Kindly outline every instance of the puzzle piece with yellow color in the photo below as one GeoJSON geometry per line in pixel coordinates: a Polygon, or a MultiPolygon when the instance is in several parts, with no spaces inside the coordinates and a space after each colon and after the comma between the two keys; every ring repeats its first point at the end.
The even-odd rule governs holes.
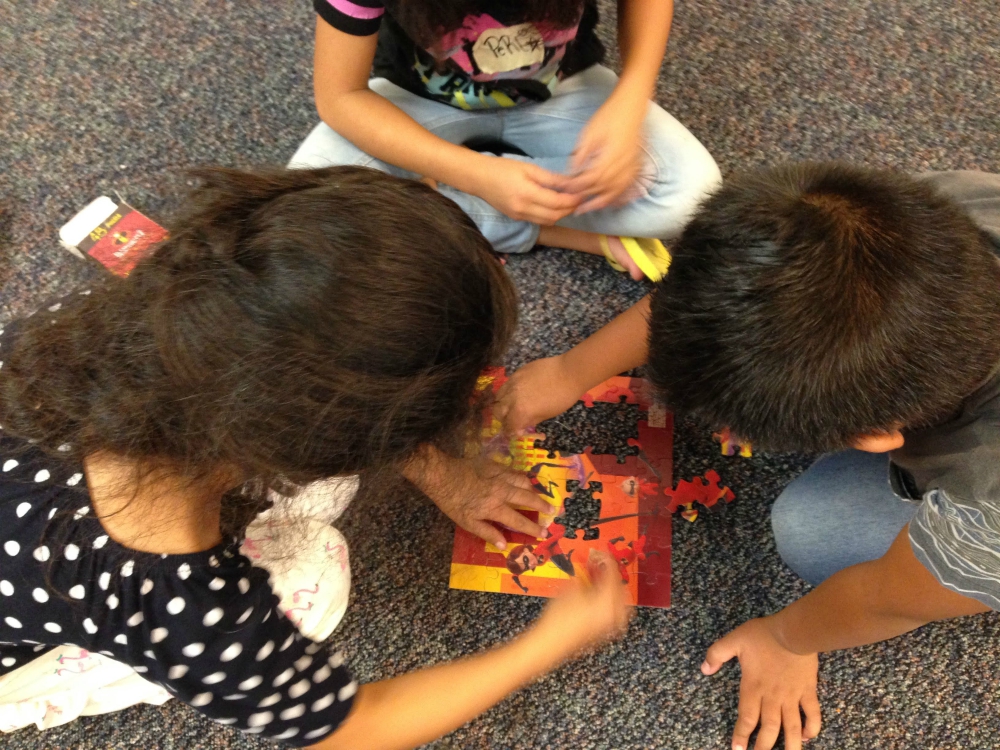
{"type": "MultiPolygon", "coordinates": [[[[550,503],[550,513],[521,509],[522,514],[547,529],[546,536],[538,539],[502,528],[507,546],[502,550],[457,527],[449,577],[451,588],[546,597],[555,596],[585,571],[590,552],[616,550],[624,587],[628,587],[633,601],[642,606],[670,607],[671,517],[660,486],[671,486],[672,454],[672,415],[661,408],[653,412],[640,379],[615,377],[587,393],[585,403],[596,401],[636,403],[648,415],[640,424],[639,456],[630,456],[621,464],[614,455],[564,454],[537,447],[544,434],[525,434],[509,440],[503,437],[500,422],[485,414],[479,449],[514,470],[526,474],[536,492],[550,503]],[[624,549],[643,550],[642,554],[623,554],[624,549]]],[[[492,388],[495,394],[506,380],[503,370],[491,370],[480,379],[480,391],[492,388]]]]}

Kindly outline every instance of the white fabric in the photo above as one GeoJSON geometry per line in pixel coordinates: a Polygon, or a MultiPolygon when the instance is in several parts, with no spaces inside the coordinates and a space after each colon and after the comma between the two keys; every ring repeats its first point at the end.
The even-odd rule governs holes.
{"type": "Polygon", "coordinates": [[[130,667],[111,658],[74,646],[61,646],[51,650],[20,668],[0,678],[0,731],[9,732],[33,724],[40,730],[63,724],[79,716],[107,713],[141,703],[161,704],[173,697],[164,689],[144,679],[130,667]]]}

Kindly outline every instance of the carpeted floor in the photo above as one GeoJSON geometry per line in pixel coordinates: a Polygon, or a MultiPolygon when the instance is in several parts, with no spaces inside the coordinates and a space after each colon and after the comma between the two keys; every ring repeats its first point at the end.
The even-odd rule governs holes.
{"type": "MultiPolygon", "coordinates": [[[[127,3],[0,0],[0,206],[0,247],[0,323],[96,272],[58,247],[56,229],[90,198],[116,190],[155,217],[168,217],[185,182],[178,170],[197,164],[283,164],[316,120],[311,101],[311,10],[307,1],[264,3],[132,0],[127,3]]],[[[680,2],[658,99],[708,146],[724,170],[791,159],[835,157],[914,170],[960,168],[1000,171],[1000,7],[995,0],[769,0],[680,2]]],[[[775,555],[767,508],[783,486],[809,462],[792,454],[723,459],[703,429],[681,422],[676,435],[676,477],[686,477],[714,466],[739,495],[727,514],[675,525],[673,611],[640,611],[625,642],[560,670],[434,746],[444,748],[678,748],[727,748],[737,700],[738,668],[707,679],[697,669],[710,641],[750,617],[774,611],[806,590],[775,555]]],[[[386,488],[353,508],[343,528],[351,540],[356,583],[353,607],[336,635],[362,680],[372,680],[463,654],[506,639],[540,611],[537,600],[447,590],[451,525],[431,507],[402,488],[386,488]]],[[[1000,734],[1000,618],[988,615],[929,627],[886,643],[821,658],[821,687],[825,726],[813,748],[989,748],[1000,734]]],[[[508,264],[522,295],[522,325],[509,365],[566,349],[642,295],[642,288],[613,273],[598,259],[542,250],[508,264]]],[[[170,703],[77,722],[42,734],[30,729],[0,738],[4,748],[252,748],[269,746],[202,719],[193,709],[170,703]]],[[[593,415],[577,413],[561,421],[566,446],[593,415]]],[[[611,14],[602,27],[610,43],[611,14]]]]}

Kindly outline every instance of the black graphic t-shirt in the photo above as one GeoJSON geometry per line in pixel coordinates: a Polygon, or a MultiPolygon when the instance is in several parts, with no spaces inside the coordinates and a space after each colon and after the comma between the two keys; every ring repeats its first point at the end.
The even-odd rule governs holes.
{"type": "Polygon", "coordinates": [[[374,68],[375,74],[419,95],[463,109],[490,109],[516,106],[521,103],[548,99],[559,80],[602,61],[604,50],[594,31],[598,18],[596,0],[582,0],[579,23],[562,30],[550,24],[526,21],[520,14],[517,3],[489,0],[478,3],[460,27],[442,36],[430,50],[419,47],[393,17],[387,13],[381,0],[313,0],[317,13],[334,28],[359,37],[380,33],[374,68]]]}

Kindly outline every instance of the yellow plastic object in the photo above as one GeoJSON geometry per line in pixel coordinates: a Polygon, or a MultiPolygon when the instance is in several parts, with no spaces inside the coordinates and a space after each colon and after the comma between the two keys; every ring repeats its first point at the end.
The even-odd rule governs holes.
{"type": "MultiPolygon", "coordinates": [[[[671,261],[671,256],[669,252],[660,240],[651,238],[618,237],[626,251],[646,277],[655,282],[660,280],[667,274],[671,261]]],[[[617,271],[623,272],[627,270],[613,258],[607,235],[599,235],[600,246],[610,266],[617,271]]]]}

